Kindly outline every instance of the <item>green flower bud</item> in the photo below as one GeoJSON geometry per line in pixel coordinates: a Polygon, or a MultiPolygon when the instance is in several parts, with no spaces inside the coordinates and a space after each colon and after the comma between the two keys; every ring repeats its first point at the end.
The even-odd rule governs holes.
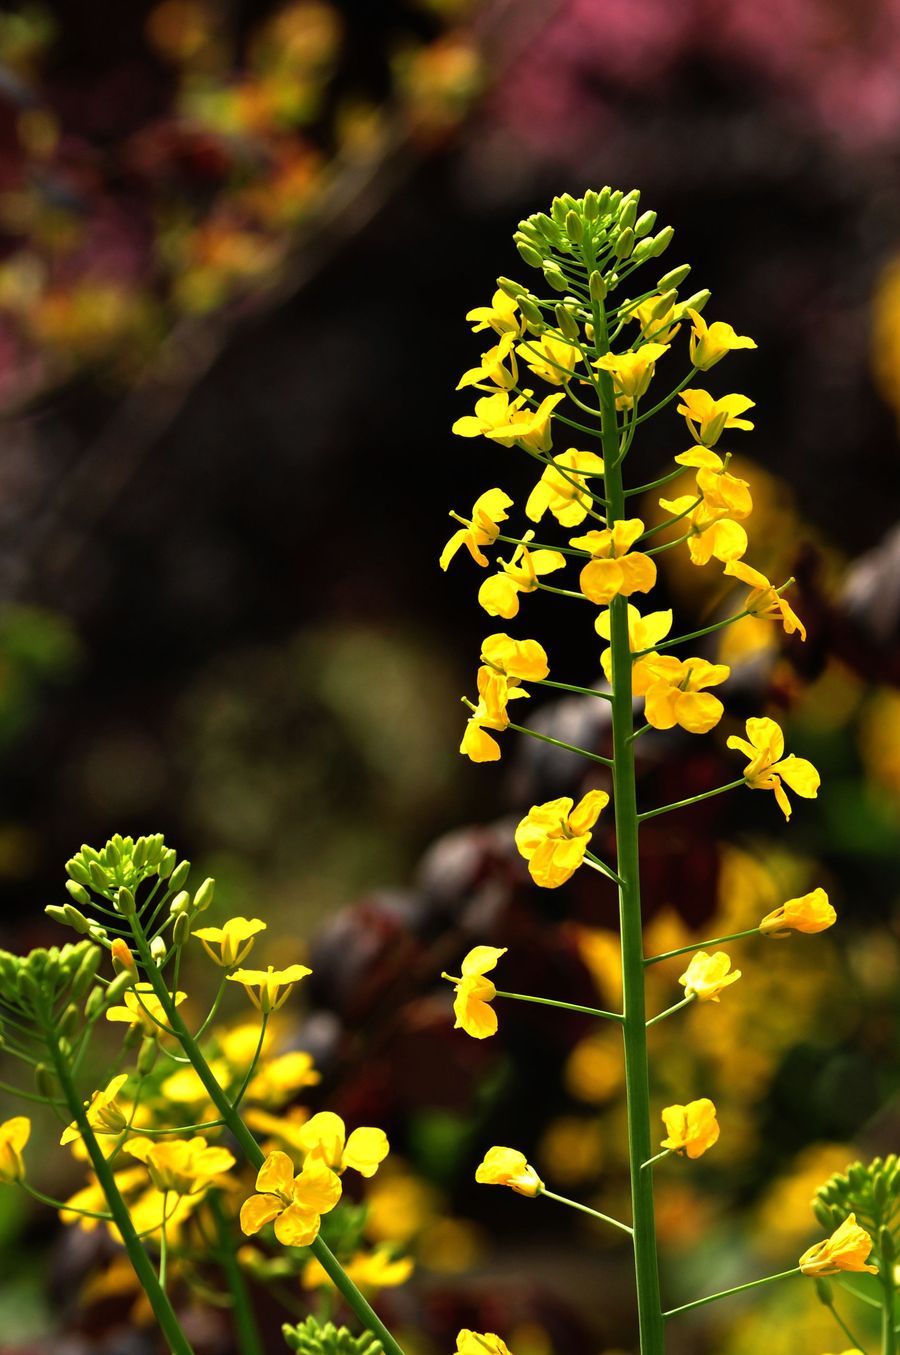
{"type": "Polygon", "coordinates": [[[191,864],[188,860],[182,860],[173,870],[169,878],[169,890],[173,892],[178,892],[183,888],[190,872],[191,864]]]}
{"type": "Polygon", "coordinates": [[[603,301],[607,294],[607,285],[602,274],[595,269],[590,275],[589,282],[589,293],[592,300],[598,302],[603,301]]]}
{"type": "Polygon", "coordinates": [[[677,268],[671,270],[658,280],[657,286],[661,291],[671,289],[677,289],[685,281],[691,270],[691,265],[685,264],[677,268]]]}
{"type": "Polygon", "coordinates": [[[657,257],[663,253],[668,247],[674,236],[674,228],[667,226],[655,236],[651,238],[654,240],[654,247],[652,251],[653,256],[657,257]]]}
{"type": "MultiPolygon", "coordinates": [[[[108,865],[117,866],[121,863],[122,856],[115,837],[107,842],[105,851],[106,859],[108,865]]],[[[121,837],[118,842],[122,842],[121,837]]]]}
{"type": "Polygon", "coordinates": [[[90,1022],[94,1020],[101,1014],[107,1003],[107,990],[100,987],[92,989],[89,994],[84,1009],[85,1019],[90,1022]]]}
{"type": "Polygon", "coordinates": [[[878,1243],[881,1261],[885,1267],[892,1267],[895,1261],[897,1251],[894,1237],[891,1229],[883,1225],[879,1231],[878,1243]]]}
{"type": "Polygon", "coordinates": [[[542,313],[532,297],[526,294],[521,294],[518,299],[519,308],[523,316],[531,325],[543,330],[546,326],[542,313]]]}
{"type": "Polygon", "coordinates": [[[874,1179],[872,1187],[872,1194],[874,1203],[877,1210],[880,1214],[883,1210],[887,1201],[888,1191],[888,1184],[884,1175],[879,1173],[874,1179]]]}
{"type": "Polygon", "coordinates": [[[635,235],[640,238],[648,234],[653,228],[656,222],[657,214],[655,211],[648,211],[644,213],[635,221],[634,226],[635,235]]]}
{"type": "Polygon", "coordinates": [[[65,866],[65,870],[72,880],[84,886],[91,886],[92,882],[90,874],[88,869],[84,862],[77,857],[68,861],[65,866]]]}
{"type": "Polygon", "coordinates": [[[134,895],[130,889],[124,885],[119,887],[114,904],[116,910],[122,917],[133,917],[136,913],[136,907],[134,895]]]}
{"type": "Polygon", "coordinates": [[[67,891],[74,900],[83,907],[91,905],[91,895],[85,887],[73,879],[66,880],[66,887],[67,891]]]}
{"type": "Polygon", "coordinates": [[[215,888],[215,880],[211,878],[207,877],[202,883],[195,893],[193,903],[194,908],[198,913],[206,910],[213,901],[215,888]]]}
{"type": "Polygon", "coordinates": [[[817,1199],[812,1202],[813,1213],[817,1221],[823,1229],[830,1230],[832,1226],[831,1221],[831,1211],[828,1205],[822,1200],[817,1199]]]}
{"type": "Polygon", "coordinates": [[[511,299],[517,300],[519,296],[528,290],[524,286],[511,279],[502,276],[496,279],[498,288],[507,296],[511,299]]]}
{"type": "Polygon", "coordinates": [[[81,1020],[81,1009],[73,1003],[69,1003],[63,1012],[57,1023],[57,1030],[67,1038],[71,1039],[79,1028],[81,1020]]]}
{"type": "Polygon", "coordinates": [[[136,1063],[137,1074],[141,1077],[148,1076],[152,1071],[158,1058],[159,1050],[158,1041],[155,1036],[145,1036],[142,1041],[136,1063]]]}
{"type": "Polygon", "coordinates": [[[617,259],[623,260],[629,257],[634,249],[635,241],[634,231],[629,227],[621,231],[616,241],[613,253],[617,259]]]}
{"type": "Polygon", "coordinates": [[[523,261],[529,266],[535,268],[541,268],[543,264],[543,256],[530,244],[523,241],[516,241],[516,247],[519,254],[523,261]]]}
{"type": "Polygon", "coordinates": [[[100,924],[91,922],[88,929],[88,935],[90,939],[98,944],[105,944],[108,940],[108,934],[106,928],[100,924]]]}
{"type": "Polygon", "coordinates": [[[619,226],[622,231],[632,230],[636,223],[638,203],[632,197],[625,201],[619,216],[619,226]]]}
{"type": "Polygon", "coordinates": [[[171,875],[176,863],[177,858],[177,854],[174,849],[165,849],[161,854],[157,870],[159,878],[164,879],[171,875]]]}
{"type": "Polygon", "coordinates": [[[544,262],[542,269],[544,276],[549,285],[558,291],[565,291],[568,287],[568,283],[558,264],[551,262],[544,262]]]}
{"type": "Polygon", "coordinates": [[[584,216],[587,221],[592,223],[597,220],[600,213],[600,201],[599,196],[595,190],[588,190],[583,199],[583,208],[584,216]]]}
{"type": "Polygon", "coordinates": [[[102,955],[101,949],[92,944],[85,952],[73,979],[71,991],[73,999],[79,1002],[83,1001],[95,980],[102,955]]]}
{"type": "Polygon", "coordinates": [[[53,920],[65,926],[71,925],[68,918],[65,907],[60,907],[53,905],[49,905],[44,908],[45,914],[53,920]]]}
{"type": "Polygon", "coordinates": [[[110,1006],[116,1005],[120,1002],[124,995],[133,985],[135,981],[133,973],[124,970],[112,979],[104,991],[105,1005],[110,1006]]]}
{"type": "Polygon", "coordinates": [[[633,263],[639,264],[654,256],[654,245],[652,239],[637,240],[637,242],[631,256],[633,263]]]}
{"type": "Polygon", "coordinates": [[[161,965],[165,959],[167,951],[166,942],[162,936],[157,935],[151,940],[149,949],[150,949],[151,956],[157,965],[161,965]]]}
{"type": "Polygon", "coordinates": [[[681,303],[681,309],[683,313],[692,308],[700,314],[710,300],[711,294],[707,288],[694,294],[681,303]]]}
{"type": "Polygon", "coordinates": [[[90,879],[93,887],[97,892],[105,895],[107,892],[107,876],[105,870],[96,862],[91,862],[89,866],[90,879]]]}
{"type": "Polygon", "coordinates": [[[49,1066],[40,1062],[35,1067],[34,1074],[36,1090],[42,1096],[49,1098],[54,1097],[59,1093],[55,1075],[49,1066]]]}
{"type": "Polygon", "coordinates": [[[581,217],[575,211],[570,210],[567,215],[565,221],[566,234],[569,240],[573,245],[577,245],[582,242],[584,235],[584,229],[581,217]]]}
{"type": "Polygon", "coordinates": [[[652,309],[651,314],[654,319],[664,316],[673,305],[677,298],[677,294],[675,290],[670,290],[663,293],[655,304],[652,309]]]}
{"type": "Polygon", "coordinates": [[[101,860],[100,853],[88,844],[81,844],[80,853],[85,862],[89,867],[91,863],[100,864],[101,860]]]}
{"type": "Polygon", "coordinates": [[[559,304],[555,306],[554,311],[560,331],[564,337],[570,340],[577,340],[580,334],[578,322],[565,305],[559,304]]]}
{"type": "Polygon", "coordinates": [[[182,912],[177,917],[173,927],[172,940],[174,945],[179,946],[183,945],[190,935],[191,925],[191,917],[186,913],[182,912]]]}

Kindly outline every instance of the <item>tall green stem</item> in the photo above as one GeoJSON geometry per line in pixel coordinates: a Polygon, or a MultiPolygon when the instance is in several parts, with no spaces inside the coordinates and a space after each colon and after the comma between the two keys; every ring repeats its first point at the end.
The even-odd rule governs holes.
{"type": "MultiPolygon", "coordinates": [[[[179,1042],[224,1122],[231,1132],[248,1162],[257,1169],[262,1166],[265,1156],[256,1139],[232,1104],[210,1068],[199,1046],[182,1019],[163,978],[150,953],[148,942],[138,921],[133,919],[133,928],[136,946],[148,979],[179,1042]]],[[[357,1287],[347,1275],[324,1241],[318,1236],[310,1247],[311,1252],[362,1324],[380,1340],[387,1355],[405,1355],[401,1348],[357,1287]]]]}
{"type": "Polygon", "coordinates": [[[219,1256],[232,1298],[235,1334],[240,1355],[264,1355],[264,1349],[244,1276],[236,1257],[233,1241],[229,1233],[229,1226],[218,1191],[211,1191],[209,1197],[210,1208],[215,1222],[219,1245],[219,1256]]]}
{"type": "Polygon", "coordinates": [[[894,1301],[895,1287],[893,1275],[893,1258],[889,1263],[883,1256],[880,1263],[881,1277],[884,1290],[884,1297],[882,1311],[882,1355],[896,1355],[897,1347],[897,1333],[895,1327],[894,1301]]]}
{"type": "MultiPolygon", "coordinates": [[[[641,1355],[664,1355],[664,1326],[661,1307],[655,1228],[652,1173],[642,1171],[640,1166],[653,1155],[650,1128],[650,1102],[645,1005],[643,940],[639,869],[639,829],[636,796],[633,738],[632,658],[629,639],[626,598],[617,595],[610,603],[610,638],[612,666],[613,778],[622,961],[624,1018],[623,1027],[635,1265],[641,1355]]],[[[610,524],[627,516],[619,452],[619,439],[612,377],[599,371],[597,385],[601,409],[603,454],[606,469],[605,484],[610,524]]],[[[595,341],[601,354],[608,352],[607,323],[603,302],[592,302],[595,341]]]]}
{"type": "Polygon", "coordinates": [[[63,1096],[76,1123],[93,1168],[136,1275],[145,1293],[173,1355],[193,1355],[192,1349],[183,1332],[168,1297],[161,1286],[155,1269],[135,1229],[128,1209],[117,1187],[113,1173],[103,1154],[88,1120],[83,1103],[75,1087],[66,1061],[53,1028],[48,1024],[46,1031],[48,1046],[63,1096]]]}

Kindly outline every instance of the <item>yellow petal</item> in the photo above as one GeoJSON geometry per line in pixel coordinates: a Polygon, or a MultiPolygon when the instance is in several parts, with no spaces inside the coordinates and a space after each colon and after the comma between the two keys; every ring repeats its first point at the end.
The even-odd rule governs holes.
{"type": "Polygon", "coordinates": [[[273,1195],[255,1194],[245,1201],[240,1210],[240,1223],[242,1231],[249,1236],[256,1234],[261,1228],[274,1219],[282,1212],[285,1206],[283,1201],[273,1195]]]}

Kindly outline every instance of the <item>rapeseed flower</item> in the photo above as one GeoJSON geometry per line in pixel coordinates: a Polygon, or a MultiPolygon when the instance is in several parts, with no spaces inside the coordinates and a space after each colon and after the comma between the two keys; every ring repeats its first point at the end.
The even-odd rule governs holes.
{"type": "Polygon", "coordinates": [[[305,1162],[301,1172],[295,1176],[293,1163],[286,1153],[276,1150],[268,1155],[259,1171],[256,1181],[257,1193],[245,1200],[240,1211],[241,1228],[246,1235],[252,1236],[268,1223],[273,1221],[276,1239],[285,1246],[305,1246],[310,1244],[318,1234],[321,1215],[333,1209],[341,1197],[342,1189],[339,1177],[322,1161],[305,1162]]]}
{"type": "Polygon", "coordinates": [[[747,739],[731,735],[727,741],[727,747],[744,752],[750,760],[744,772],[744,780],[751,789],[772,790],[786,819],[790,818],[791,806],[782,782],[795,792],[805,798],[816,799],[820,783],[819,773],[808,760],[791,755],[784,759],[784,737],[780,726],[768,717],[749,718],[746,723],[747,739]]]}
{"type": "Polygon", "coordinates": [[[662,1118],[668,1135],[661,1142],[661,1147],[693,1159],[698,1158],[717,1142],[720,1132],[714,1103],[709,1098],[702,1098],[683,1105],[669,1106],[662,1111],[662,1118]]]}
{"type": "MultiPolygon", "coordinates": [[[[159,1036],[167,1025],[165,1013],[149,982],[140,982],[124,994],[124,1006],[117,1005],[109,1008],[106,1012],[106,1019],[112,1022],[120,1022],[141,1026],[147,1035],[159,1036]]],[[[176,1008],[188,997],[185,992],[180,991],[170,995],[176,1008]]]]}
{"type": "Polygon", "coordinates": [[[501,731],[507,728],[510,722],[507,712],[507,704],[510,699],[526,698],[529,694],[515,684],[511,684],[505,675],[483,664],[478,670],[477,679],[479,698],[467,723],[459,751],[475,762],[494,761],[500,758],[500,747],[486,730],[501,731]]]}
{"type": "Polygon", "coordinates": [[[199,940],[210,957],[216,964],[224,968],[230,968],[242,963],[252,948],[257,934],[266,929],[266,923],[258,919],[249,919],[239,916],[228,920],[220,927],[206,927],[194,930],[192,934],[199,940]]]}
{"type": "Polygon", "coordinates": [[[609,802],[609,796],[604,790],[590,790],[575,807],[572,797],[562,797],[533,807],[520,822],[515,833],[516,846],[527,862],[530,875],[537,884],[545,888],[555,888],[565,883],[582,863],[592,836],[592,830],[601,812],[609,802]]]}
{"type": "Polygon", "coordinates": [[[527,547],[534,534],[528,531],[509,562],[499,561],[503,572],[490,576],[478,590],[478,602],[489,615],[510,619],[519,613],[519,593],[528,593],[538,590],[540,577],[565,567],[565,558],[560,552],[542,548],[532,551],[527,547]]]}
{"type": "Polygon", "coordinates": [[[705,372],[732,351],[740,349],[754,349],[758,346],[751,338],[736,334],[732,326],[722,321],[716,321],[709,325],[696,310],[689,308],[687,313],[692,323],[692,333],[690,341],[690,358],[692,365],[705,372]]]}
{"type": "Polygon", "coordinates": [[[825,890],[820,887],[800,897],[786,901],[783,905],[767,914],[759,924],[759,932],[774,938],[784,938],[794,931],[807,934],[819,933],[833,925],[837,916],[825,890]]]}
{"type": "Polygon", "coordinates": [[[648,342],[643,344],[635,351],[617,355],[609,353],[596,360],[593,365],[597,368],[608,372],[612,375],[618,408],[630,408],[647,390],[655,371],[655,364],[668,349],[668,343],[648,342]]]}
{"type": "MultiPolygon", "coordinates": [[[[126,1114],[118,1104],[117,1098],[129,1075],[125,1073],[117,1076],[103,1089],[94,1092],[90,1100],[84,1103],[88,1122],[95,1133],[105,1135],[116,1135],[126,1128],[128,1122],[126,1114]]],[[[76,1122],[72,1122],[63,1132],[59,1141],[63,1146],[81,1137],[81,1132],[76,1122]]]]}
{"type": "Polygon", "coordinates": [[[662,297],[658,294],[645,301],[629,308],[627,318],[638,322],[644,340],[651,340],[668,347],[679,331],[682,314],[682,308],[674,303],[667,307],[663,312],[657,313],[662,297]]]}
{"type": "Polygon", "coordinates": [[[476,1170],[475,1179],[477,1183],[509,1186],[518,1193],[531,1198],[537,1196],[543,1188],[543,1182],[521,1152],[507,1147],[495,1146],[488,1150],[482,1162],[476,1170]]]}
{"type": "Polygon", "coordinates": [[[499,534],[499,524],[509,517],[505,510],[511,506],[513,501],[505,492],[498,488],[493,488],[480,495],[473,506],[471,523],[455,532],[445,546],[439,561],[441,569],[445,571],[459,548],[464,545],[474,561],[485,568],[489,562],[480,547],[494,544],[499,534]]]}
{"type": "Polygon", "coordinates": [[[467,1329],[461,1329],[457,1336],[457,1345],[455,1355],[512,1355],[504,1340],[494,1333],[477,1333],[467,1329]]]}
{"type": "Polygon", "coordinates": [[[502,335],[496,345],[483,354],[480,366],[467,370],[461,378],[456,388],[458,390],[474,385],[481,389],[491,390],[491,385],[486,386],[482,383],[489,382],[503,390],[508,390],[517,384],[518,378],[517,366],[513,348],[515,337],[510,331],[502,335]]]}
{"type": "Polygon", "coordinates": [[[733,475],[727,468],[727,462],[711,449],[703,446],[695,446],[675,456],[675,462],[696,470],[696,485],[703,497],[704,506],[711,518],[720,515],[725,515],[738,520],[748,517],[752,512],[753,504],[748,482],[733,475]]]}
{"type": "Polygon", "coordinates": [[[487,636],[482,645],[481,657],[484,663],[506,678],[510,686],[522,681],[540,681],[548,676],[549,668],[546,652],[538,641],[528,639],[519,641],[502,632],[487,636]]]}
{"type": "Polygon", "coordinates": [[[851,1213],[827,1239],[809,1248],[799,1259],[799,1267],[805,1275],[820,1277],[834,1275],[844,1271],[878,1273],[878,1267],[865,1264],[873,1246],[873,1240],[865,1230],[857,1224],[855,1214],[851,1213]]]}
{"type": "Polygon", "coordinates": [[[29,1118],[24,1116],[16,1116],[0,1124],[0,1183],[13,1184],[25,1180],[25,1166],[22,1154],[30,1136],[31,1122],[29,1118]]]}
{"type": "Polygon", "coordinates": [[[511,419],[520,413],[525,402],[524,394],[511,399],[506,391],[499,391],[492,395],[487,395],[476,401],[474,414],[458,418],[452,426],[452,432],[463,437],[487,436],[489,432],[495,428],[507,427],[511,419]]]}
{"type": "MultiPolygon", "coordinates": [[[[632,662],[632,689],[635,696],[644,695],[648,687],[654,680],[652,667],[647,660],[659,658],[654,652],[654,647],[670,632],[673,616],[671,609],[655,612],[642,616],[634,604],[628,603],[627,614],[629,645],[632,654],[650,651],[632,662]]],[[[600,612],[595,622],[595,630],[603,639],[610,640],[610,611],[600,612]]],[[[608,682],[612,681],[611,647],[601,652],[601,665],[608,682]]]]}
{"type": "Polygon", "coordinates": [[[460,1028],[475,1039],[482,1039],[494,1035],[498,1026],[497,1016],[490,1004],[496,995],[496,988],[492,981],[484,976],[494,968],[501,957],[507,952],[507,948],[496,948],[482,945],[471,949],[462,961],[460,979],[447,974],[441,975],[455,984],[454,1013],[456,1017],[454,1029],[460,1028]]]}
{"type": "Polygon", "coordinates": [[[677,412],[683,415],[695,440],[707,447],[714,446],[725,429],[753,430],[754,425],[751,421],[738,417],[754,406],[754,402],[744,395],[733,393],[715,399],[704,389],[686,389],[681,392],[681,403],[677,407],[677,412]]]}
{"type": "MultiPolygon", "coordinates": [[[[562,392],[546,396],[535,409],[525,407],[523,396],[509,404],[505,419],[483,430],[484,436],[509,446],[518,441],[524,449],[533,452],[546,452],[552,447],[551,422],[553,411],[557,404],[565,398],[562,392]]],[[[530,398],[530,392],[525,392],[530,398]]]]}
{"type": "Polygon", "coordinates": [[[731,962],[729,955],[723,951],[718,951],[710,955],[704,951],[698,951],[692,957],[685,972],[678,980],[684,987],[686,996],[695,998],[699,1001],[719,1001],[722,990],[739,979],[742,971],[735,970],[729,973],[731,962]]]}
{"type": "Polygon", "coordinates": [[[499,289],[494,292],[490,307],[479,307],[467,312],[465,319],[473,322],[473,332],[478,333],[490,328],[500,335],[510,332],[519,337],[523,328],[522,318],[518,311],[518,303],[499,289]]]}
{"type": "Polygon", "coordinates": [[[787,634],[798,632],[802,641],[806,641],[806,628],[786,600],[779,595],[767,577],[740,559],[726,561],[724,573],[739,580],[751,589],[744,608],[750,615],[779,621],[787,634]]]}
{"type": "Polygon", "coordinates": [[[589,513],[592,501],[588,489],[586,475],[601,475],[605,467],[602,458],[594,453],[570,448],[552,459],[526,501],[525,512],[530,521],[539,522],[546,511],[550,511],[563,527],[578,526],[589,513]]]}
{"type": "Polygon", "coordinates": [[[697,503],[696,496],[685,495],[672,499],[661,498],[659,502],[662,509],[682,519],[676,526],[685,525],[689,531],[688,548],[692,563],[699,566],[707,564],[712,557],[724,562],[738,558],[744,554],[748,546],[746,530],[736,521],[724,514],[711,509],[703,502],[697,503]]]}
{"type": "Polygon", "coordinates": [[[189,1139],[153,1140],[146,1138],[133,1138],[126,1145],[126,1151],[145,1165],[155,1188],[163,1194],[170,1192],[180,1196],[190,1196],[203,1192],[236,1163],[233,1155],[225,1148],[207,1145],[206,1139],[200,1135],[189,1139]]]}
{"type": "Polygon", "coordinates": [[[575,368],[581,357],[579,350],[573,345],[550,333],[545,333],[539,340],[528,338],[516,348],[516,354],[527,366],[532,373],[553,385],[557,386],[569,381],[575,368]]]}
{"type": "Polygon", "coordinates": [[[283,970],[276,970],[270,964],[265,971],[259,970],[238,969],[226,976],[228,980],[241,983],[256,1008],[265,1015],[281,1007],[290,995],[296,983],[312,972],[308,967],[298,964],[294,964],[283,970]]]}
{"type": "Polygon", "coordinates": [[[723,683],[731,675],[728,665],[710,663],[700,657],[681,660],[669,655],[657,655],[648,659],[646,668],[654,676],[645,693],[645,717],[649,725],[659,730],[670,729],[677,724],[689,733],[702,734],[709,732],[719,721],[724,711],[723,702],[703,689],[723,683]]]}
{"type": "Polygon", "coordinates": [[[310,1163],[322,1163],[335,1173],[341,1174],[350,1167],[367,1178],[374,1176],[380,1164],[389,1154],[389,1142],[383,1130],[372,1127],[358,1127],[347,1137],[344,1121],[334,1112],[322,1111],[312,1116],[300,1129],[297,1138],[305,1157],[304,1167],[310,1163]]]}
{"type": "Polygon", "coordinates": [[[627,597],[636,592],[648,592],[654,586],[657,576],[656,564],[649,555],[639,552],[632,552],[631,547],[644,531],[644,523],[639,519],[617,521],[612,527],[569,539],[572,546],[590,552],[592,559],[582,569],[579,582],[582,593],[592,602],[603,605],[608,604],[616,594],[627,597]]]}

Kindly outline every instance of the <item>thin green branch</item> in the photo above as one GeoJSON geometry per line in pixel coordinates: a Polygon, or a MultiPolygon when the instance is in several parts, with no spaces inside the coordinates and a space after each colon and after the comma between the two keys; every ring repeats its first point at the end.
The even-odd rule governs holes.
{"type": "Polygon", "coordinates": [[[647,811],[638,814],[638,821],[643,822],[659,815],[698,803],[746,784],[743,777],[732,782],[692,797],[647,811]]]}
{"type": "Polygon", "coordinates": [[[706,1305],[724,1298],[738,1294],[781,1279],[801,1274],[800,1267],[796,1266],[791,1269],[734,1287],[664,1312],[663,1316],[667,1319],[680,1314],[706,1305]]]}
{"type": "Polygon", "coordinates": [[[759,926],[722,936],[698,941],[645,959],[644,964],[648,966],[711,946],[723,944],[755,935],[760,935],[759,926]]]}
{"type": "Polygon", "coordinates": [[[646,1021],[646,1026],[649,1028],[662,1021],[690,1004],[694,999],[695,994],[690,994],[682,999],[678,1002],[646,1021]]]}
{"type": "Polygon", "coordinates": [[[561,1196],[542,1187],[538,1193],[545,1198],[553,1200],[606,1223],[624,1232],[633,1238],[633,1231],[632,1227],[610,1216],[582,1204],[561,1196]]]}
{"type": "MultiPolygon", "coordinates": [[[[598,1009],[588,1006],[560,1001],[552,999],[497,990],[495,996],[519,1001],[544,1005],[589,1015],[622,1023],[624,1017],[620,1014],[598,1009]]],[[[441,977],[452,978],[448,974],[441,977]]]]}
{"type": "Polygon", "coordinates": [[[573,752],[608,767],[613,767],[613,760],[594,753],[563,741],[555,739],[530,728],[521,726],[510,722],[507,727],[517,732],[529,735],[541,741],[565,751],[573,752]]]}

